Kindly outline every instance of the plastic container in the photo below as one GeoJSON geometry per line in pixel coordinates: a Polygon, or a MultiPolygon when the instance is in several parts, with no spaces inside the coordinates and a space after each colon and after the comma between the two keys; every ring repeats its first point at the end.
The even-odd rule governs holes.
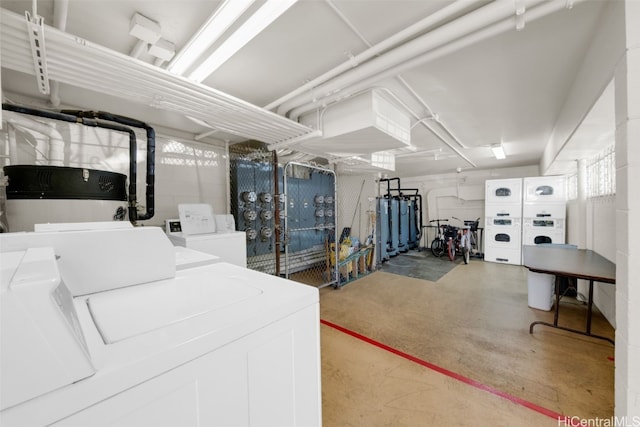
{"type": "Polygon", "coordinates": [[[550,311],[554,302],[555,282],[554,284],[555,276],[553,275],[528,271],[528,306],[535,309],[550,311]]]}

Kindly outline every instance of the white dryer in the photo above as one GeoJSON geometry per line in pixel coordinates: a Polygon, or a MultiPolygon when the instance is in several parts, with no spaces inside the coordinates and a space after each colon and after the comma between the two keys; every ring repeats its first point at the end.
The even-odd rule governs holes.
{"type": "Polygon", "coordinates": [[[567,201],[567,184],[565,176],[542,176],[540,177],[527,177],[523,179],[524,195],[523,199],[525,204],[528,203],[539,203],[543,204],[552,203],[562,203],[567,201]]]}
{"type": "Polygon", "coordinates": [[[486,225],[484,233],[484,259],[487,261],[517,265],[521,265],[521,218],[489,217],[486,220],[486,225]]]}
{"type": "Polygon", "coordinates": [[[242,425],[321,425],[321,409],[318,289],[223,262],[176,270],[176,252],[161,229],[150,226],[122,230],[97,230],[76,232],[0,234],[1,265],[1,330],[0,424],[4,427],[30,425],[78,426],[155,426],[242,425]]]}
{"type": "Polygon", "coordinates": [[[504,179],[486,180],[485,185],[485,204],[503,205],[508,204],[522,206],[522,187],[523,183],[522,178],[511,178],[509,179],[504,179]]]}
{"type": "Polygon", "coordinates": [[[523,218],[523,236],[522,245],[548,244],[565,244],[565,230],[566,230],[564,218],[539,217],[535,218],[523,218]]]}

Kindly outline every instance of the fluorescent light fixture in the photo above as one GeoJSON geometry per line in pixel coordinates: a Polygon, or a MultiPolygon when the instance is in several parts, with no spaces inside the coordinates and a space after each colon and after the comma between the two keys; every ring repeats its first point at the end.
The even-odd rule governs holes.
{"type": "Polygon", "coordinates": [[[267,0],[263,6],[253,15],[217,49],[189,75],[189,78],[200,83],[257,35],[280,16],[294,4],[298,1],[296,0],[267,0]]]}
{"type": "Polygon", "coordinates": [[[167,70],[182,75],[209,47],[215,43],[218,39],[247,9],[256,0],[225,0],[223,3],[199,30],[192,37],[181,51],[176,56],[172,62],[167,66],[167,70]]]}
{"type": "Polygon", "coordinates": [[[496,159],[505,159],[506,155],[504,151],[502,143],[498,143],[500,144],[495,144],[491,146],[491,149],[496,159]]]}

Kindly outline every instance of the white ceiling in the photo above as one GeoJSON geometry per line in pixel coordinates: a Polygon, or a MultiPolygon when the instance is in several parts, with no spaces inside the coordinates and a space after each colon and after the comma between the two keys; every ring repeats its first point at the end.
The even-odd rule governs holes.
{"type": "MultiPolygon", "coordinates": [[[[409,118],[413,150],[396,156],[396,176],[414,176],[452,172],[457,169],[486,169],[540,164],[541,155],[570,90],[603,9],[604,0],[580,2],[536,19],[535,0],[460,1],[438,0],[300,0],[202,82],[206,87],[171,76],[162,70],[166,63],[156,68],[152,55],[142,54],[138,60],[152,65],[141,67],[129,62],[132,72],[147,73],[150,80],[158,79],[206,94],[210,88],[247,102],[239,107],[268,120],[278,114],[290,137],[308,138],[313,135],[306,127],[287,125],[286,117],[296,118],[300,111],[317,118],[348,98],[375,88],[409,118]],[[403,41],[423,50],[440,36],[445,48],[422,59],[418,52],[403,54],[403,49],[387,49],[368,60],[350,64],[351,69],[325,83],[310,85],[300,94],[302,109],[280,107],[284,96],[418,22],[452,6],[463,5],[458,13],[403,41]],[[511,11],[501,27],[486,27],[497,33],[458,45],[444,36],[482,21],[481,11],[502,6],[511,11]],[[525,27],[517,32],[514,4],[531,4],[524,15],[525,27]],[[495,160],[489,146],[502,141],[508,159],[495,160]]],[[[129,56],[138,40],[129,34],[130,21],[136,12],[160,24],[163,39],[174,43],[178,52],[222,2],[210,0],[144,0],[126,1],[38,0],[37,11],[48,25],[54,25],[54,9],[68,3],[66,19],[61,22],[67,33],[119,53],[129,56]]],[[[204,107],[172,107],[152,100],[165,99],[162,93],[128,95],[59,75],[61,105],[125,115],[159,126],[191,133],[206,141],[214,139],[238,142],[257,137],[244,131],[241,123],[233,133],[222,122],[221,116],[204,107]]],[[[574,166],[574,159],[587,157],[613,138],[613,94],[609,89],[601,104],[596,105],[555,162],[551,171],[559,174],[574,166]]],[[[8,101],[22,102],[25,96],[41,99],[41,107],[51,100],[38,92],[34,74],[17,66],[3,40],[2,89],[8,101]]],[[[322,154],[323,141],[309,139],[304,143],[288,144],[288,148],[322,154]]],[[[33,1],[2,1],[2,8],[23,15],[25,10],[32,12],[33,1]]],[[[55,52],[57,46],[51,42],[51,72],[55,74],[57,61],[73,55],[55,52]]],[[[247,121],[246,117],[230,112],[230,120],[247,121]]],[[[344,148],[342,155],[368,154],[344,148]]],[[[278,136],[261,139],[268,143],[278,143],[278,136]]],[[[262,4],[258,0],[240,20],[262,4]]],[[[338,160],[343,169],[354,162],[338,160]]],[[[90,71],[102,79],[100,68],[90,71]]],[[[381,140],[371,144],[379,148],[381,140]]],[[[564,5],[566,0],[553,0],[564,5]]]]}

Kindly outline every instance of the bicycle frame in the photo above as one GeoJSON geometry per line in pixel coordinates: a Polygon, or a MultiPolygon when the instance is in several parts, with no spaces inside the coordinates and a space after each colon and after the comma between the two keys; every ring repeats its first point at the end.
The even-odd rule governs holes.
{"type": "Polygon", "coordinates": [[[436,219],[434,220],[430,220],[431,223],[436,222],[437,226],[437,233],[435,237],[431,243],[431,250],[433,255],[437,257],[441,256],[445,253],[446,249],[446,245],[445,236],[442,228],[446,226],[439,223],[448,221],[448,219],[436,219]]]}

